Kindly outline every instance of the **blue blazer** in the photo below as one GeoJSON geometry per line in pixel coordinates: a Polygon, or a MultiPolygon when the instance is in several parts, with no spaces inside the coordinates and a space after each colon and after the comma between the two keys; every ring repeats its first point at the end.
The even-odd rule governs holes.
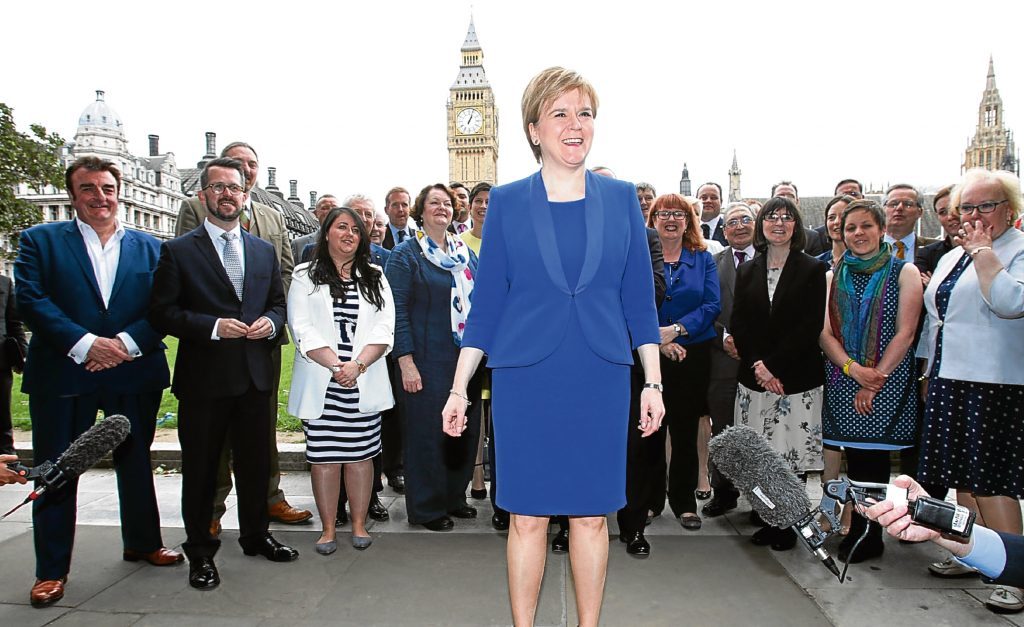
{"type": "Polygon", "coordinates": [[[716,337],[714,323],[720,312],[720,289],[717,268],[713,256],[707,251],[694,252],[684,248],[681,252],[677,269],[674,274],[665,263],[666,295],[659,309],[659,322],[661,326],[668,326],[674,323],[680,323],[686,330],[688,335],[676,338],[675,342],[683,346],[706,341],[716,337]]]}
{"type": "Polygon", "coordinates": [[[1006,554],[1006,561],[1004,569],[1000,576],[991,580],[984,578],[984,582],[1008,585],[1017,587],[1024,586],[1024,536],[1009,533],[997,532],[1003,542],[1006,554]]]}
{"type": "Polygon", "coordinates": [[[540,172],[522,180],[492,189],[480,256],[481,262],[463,345],[482,349],[488,356],[489,368],[534,365],[552,353],[565,336],[571,312],[575,309],[584,335],[593,352],[612,363],[633,364],[631,347],[660,343],[654,297],[652,261],[634,185],[586,172],[585,218],[586,250],[577,287],[569,288],[560,257],[546,190],[540,172]]]}
{"type": "Polygon", "coordinates": [[[108,305],[104,306],[97,281],[82,235],[74,221],[40,224],[21,233],[18,259],[15,264],[16,302],[23,319],[32,332],[21,391],[30,394],[72,395],[105,392],[124,394],[161,390],[169,385],[169,373],[162,342],[163,334],[155,330],[146,319],[148,303],[159,254],[159,242],[154,237],[127,228],[121,243],[120,257],[108,305]],[[142,352],[142,356],[111,369],[91,373],[68,357],[70,350],[85,334],[90,332],[101,337],[112,337],[121,332],[129,333],[142,352]]]}

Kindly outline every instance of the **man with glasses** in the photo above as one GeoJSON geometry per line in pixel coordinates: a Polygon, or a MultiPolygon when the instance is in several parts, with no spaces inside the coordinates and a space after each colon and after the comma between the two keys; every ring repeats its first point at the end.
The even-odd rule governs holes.
{"type": "MultiPolygon", "coordinates": [[[[727,327],[732,314],[736,269],[741,264],[753,258],[756,253],[753,244],[755,217],[749,206],[741,202],[734,202],[727,206],[724,215],[724,231],[728,246],[714,257],[718,273],[720,292],[720,313],[715,323],[717,338],[712,343],[710,381],[708,392],[708,402],[711,418],[711,434],[715,436],[734,423],[734,409],[737,390],[737,378],[739,359],[732,336],[728,334],[727,327]]],[[[714,493],[714,497],[702,507],[702,513],[709,518],[719,516],[736,507],[739,493],[729,480],[711,464],[711,483],[714,493]]]]}
{"type": "Polygon", "coordinates": [[[910,184],[898,183],[887,189],[883,204],[886,215],[886,230],[884,241],[890,244],[894,257],[914,263],[919,250],[937,241],[931,238],[919,237],[916,233],[916,226],[923,213],[922,194],[910,184]]]}
{"type": "Polygon", "coordinates": [[[637,195],[643,217],[646,225],[648,218],[649,211],[657,196],[654,186],[649,183],[641,182],[636,184],[637,195]]]}
{"type": "MultiPolygon", "coordinates": [[[[290,285],[293,266],[293,257],[282,215],[276,209],[254,201],[251,194],[257,183],[259,163],[257,154],[252,145],[238,141],[229,144],[222,150],[221,157],[236,159],[242,163],[244,175],[244,193],[239,221],[241,228],[251,234],[272,244],[280,267],[281,277],[286,294],[290,285]]],[[[268,436],[271,444],[270,477],[268,488],[267,504],[271,520],[287,524],[309,524],[312,518],[312,511],[291,507],[280,487],[280,473],[277,443],[276,422],[281,364],[281,351],[279,345],[273,354],[274,384],[270,400],[273,419],[268,436]]],[[[185,199],[180,207],[175,234],[180,236],[191,231],[201,224],[210,214],[203,202],[197,197],[185,199]]],[[[232,488],[228,452],[226,448],[220,466],[218,487],[214,502],[214,517],[210,522],[212,534],[217,535],[221,529],[220,520],[226,509],[224,502],[232,488]]],[[[287,333],[281,333],[279,343],[287,343],[287,333]]]]}
{"type": "Polygon", "coordinates": [[[245,232],[240,223],[245,198],[243,165],[235,159],[220,158],[209,161],[201,174],[199,197],[208,213],[201,227],[163,244],[154,277],[148,318],[157,330],[180,339],[171,390],[179,400],[178,432],[182,457],[182,513],[187,539],[183,546],[190,565],[189,584],[202,591],[216,587],[221,580],[213,560],[221,543],[210,527],[218,481],[218,467],[226,447],[230,447],[238,496],[239,542],[245,554],[283,563],[298,558],[298,552],[276,541],[268,532],[269,516],[265,501],[270,474],[270,441],[266,435],[276,421],[274,397],[278,376],[272,356],[279,353],[278,337],[284,332],[286,299],[275,250],[270,244],[245,232]]]}

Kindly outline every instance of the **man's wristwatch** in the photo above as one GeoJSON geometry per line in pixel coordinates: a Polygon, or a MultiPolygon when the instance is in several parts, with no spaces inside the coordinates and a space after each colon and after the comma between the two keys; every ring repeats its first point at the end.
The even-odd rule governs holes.
{"type": "Polygon", "coordinates": [[[653,389],[663,393],[665,387],[660,383],[654,383],[648,382],[643,385],[643,389],[653,389]]]}

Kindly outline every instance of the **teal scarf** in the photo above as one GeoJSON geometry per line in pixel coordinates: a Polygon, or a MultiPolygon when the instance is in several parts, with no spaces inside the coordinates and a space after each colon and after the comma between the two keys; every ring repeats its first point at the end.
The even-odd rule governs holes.
{"type": "Polygon", "coordinates": [[[834,336],[840,341],[851,358],[863,366],[870,367],[876,366],[881,356],[881,330],[883,315],[883,304],[894,262],[890,244],[882,242],[879,250],[872,258],[860,259],[847,250],[834,271],[829,302],[830,325],[834,336]],[[853,281],[853,274],[871,275],[862,297],[857,298],[853,281]]]}

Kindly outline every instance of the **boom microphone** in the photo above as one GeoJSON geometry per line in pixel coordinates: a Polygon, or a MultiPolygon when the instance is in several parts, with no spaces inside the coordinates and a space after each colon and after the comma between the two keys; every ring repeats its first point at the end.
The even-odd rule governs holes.
{"type": "Polygon", "coordinates": [[[765,438],[748,426],[738,425],[726,429],[709,441],[709,455],[714,464],[745,496],[756,513],[769,525],[780,528],[792,527],[804,544],[837,578],[840,574],[833,559],[819,542],[814,540],[820,535],[805,488],[790,467],[777,452],[770,448],[765,438]]]}
{"type": "Polygon", "coordinates": [[[16,472],[26,470],[25,479],[37,479],[41,484],[23,502],[0,518],[2,520],[28,502],[36,500],[49,490],[57,490],[89,469],[125,440],[130,432],[130,422],[124,415],[112,415],[96,423],[69,445],[66,451],[54,462],[47,461],[33,468],[27,468],[19,464],[7,466],[16,472]]]}

